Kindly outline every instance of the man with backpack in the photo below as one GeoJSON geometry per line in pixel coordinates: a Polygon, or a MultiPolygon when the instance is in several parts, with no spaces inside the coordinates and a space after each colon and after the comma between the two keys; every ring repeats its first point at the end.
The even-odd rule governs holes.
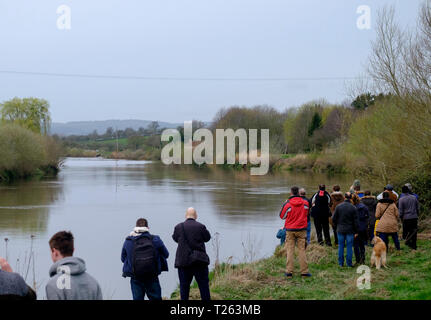
{"type": "Polygon", "coordinates": [[[159,236],[150,234],[147,220],[143,218],[139,218],[134,229],[126,239],[122,248],[121,259],[123,263],[123,277],[130,277],[131,289],[134,300],[144,300],[146,294],[149,300],[161,300],[161,289],[158,277],[162,271],[168,271],[167,258],[169,257],[169,253],[163,242],[159,236]]]}
{"type": "Polygon", "coordinates": [[[311,215],[314,219],[315,227],[319,245],[324,245],[322,234],[322,229],[324,236],[326,245],[332,246],[330,237],[329,226],[329,219],[332,215],[330,209],[331,201],[331,197],[327,191],[325,191],[326,188],[324,184],[319,185],[319,190],[312,198],[312,204],[311,215]]]}

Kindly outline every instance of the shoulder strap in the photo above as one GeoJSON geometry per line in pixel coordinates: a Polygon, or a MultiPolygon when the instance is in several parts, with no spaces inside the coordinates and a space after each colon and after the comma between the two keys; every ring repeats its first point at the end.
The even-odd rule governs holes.
{"type": "Polygon", "coordinates": [[[388,208],[391,204],[392,203],[388,203],[387,207],[385,209],[382,214],[380,218],[381,219],[388,208]]]}
{"type": "Polygon", "coordinates": [[[180,225],[182,225],[182,230],[185,241],[188,247],[191,248],[186,234],[184,226],[184,222],[180,225]]]}

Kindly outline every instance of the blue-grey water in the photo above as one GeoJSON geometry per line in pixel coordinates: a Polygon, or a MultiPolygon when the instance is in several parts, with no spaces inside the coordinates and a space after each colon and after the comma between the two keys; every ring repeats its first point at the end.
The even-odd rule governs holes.
{"type": "Polygon", "coordinates": [[[175,225],[184,220],[185,209],[193,205],[198,213],[198,220],[206,225],[213,236],[218,233],[219,245],[214,241],[208,242],[207,249],[213,263],[216,257],[216,247],[219,247],[219,259],[224,262],[231,257],[233,262],[254,260],[271,254],[278,241],[275,237],[276,232],[283,224],[278,215],[281,204],[287,198],[290,185],[304,186],[310,193],[322,182],[328,185],[339,183],[345,190],[353,181],[347,176],[329,177],[321,174],[299,173],[289,173],[261,176],[251,176],[246,172],[218,169],[198,169],[191,166],[174,167],[143,161],[67,158],[57,179],[21,182],[11,185],[0,185],[0,256],[7,256],[13,269],[21,273],[30,285],[36,282],[39,300],[45,298],[45,284],[49,278],[48,271],[51,264],[48,240],[58,230],[71,230],[75,237],[75,255],[84,259],[87,265],[87,271],[99,281],[106,299],[131,299],[129,280],[122,278],[120,255],[123,242],[140,216],[148,219],[151,232],[160,236],[170,252],[169,265],[170,271],[161,275],[162,294],[168,298],[178,284],[176,269],[173,267],[176,245],[171,237],[175,225]],[[32,244],[35,258],[35,268],[27,263],[32,244]],[[5,238],[9,239],[6,246],[5,238]]]}

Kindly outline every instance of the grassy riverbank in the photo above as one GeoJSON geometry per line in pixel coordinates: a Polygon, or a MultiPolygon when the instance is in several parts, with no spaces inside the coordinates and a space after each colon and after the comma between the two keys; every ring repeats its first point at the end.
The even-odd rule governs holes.
{"type": "MultiPolygon", "coordinates": [[[[418,251],[412,251],[402,244],[401,252],[396,252],[391,243],[388,258],[389,268],[378,270],[371,268],[371,289],[359,290],[355,284],[360,274],[356,274],[356,268],[340,268],[337,264],[337,248],[322,247],[316,244],[311,244],[307,250],[307,257],[310,271],[314,277],[307,279],[301,279],[298,273],[294,274],[294,278],[289,280],[284,277],[286,259],[284,250],[277,248],[273,256],[253,263],[236,265],[224,264],[212,271],[210,277],[210,285],[213,299],[237,299],[241,300],[256,299],[260,300],[271,299],[324,299],[334,300],[373,299],[396,300],[429,299],[431,295],[431,234],[422,234],[418,243],[418,251]]],[[[199,291],[195,283],[191,292],[191,299],[199,299],[199,291]]],[[[372,249],[367,246],[367,257],[366,262],[368,266],[372,249]]],[[[179,296],[176,291],[171,298],[176,300],[179,296]]],[[[296,260],[294,269],[299,272],[299,266],[296,260]]]]}

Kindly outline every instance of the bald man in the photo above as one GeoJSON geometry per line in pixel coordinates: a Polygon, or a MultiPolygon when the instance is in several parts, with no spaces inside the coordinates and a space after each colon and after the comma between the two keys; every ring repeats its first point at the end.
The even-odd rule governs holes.
{"type": "Polygon", "coordinates": [[[211,235],[203,224],[197,222],[197,213],[195,209],[191,207],[186,210],[185,221],[175,226],[172,238],[178,245],[176,253],[175,266],[178,270],[180,285],[180,290],[181,300],[189,300],[190,285],[194,276],[198,284],[202,300],[210,300],[209,281],[208,272],[209,258],[206,252],[205,243],[211,239],[211,235]]]}

